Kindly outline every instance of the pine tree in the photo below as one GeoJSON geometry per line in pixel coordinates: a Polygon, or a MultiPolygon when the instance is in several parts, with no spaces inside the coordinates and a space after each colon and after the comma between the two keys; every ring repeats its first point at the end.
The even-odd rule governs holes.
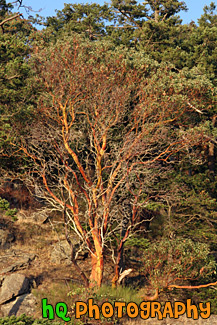
{"type": "MultiPolygon", "coordinates": [[[[13,6],[10,4],[6,4],[5,0],[1,0],[0,7],[1,8],[0,15],[1,22],[0,23],[2,28],[0,32],[0,113],[0,144],[1,164],[2,168],[6,164],[13,165],[13,159],[8,156],[10,156],[8,144],[13,136],[14,128],[20,128],[26,117],[30,114],[32,103],[31,97],[33,93],[32,85],[30,81],[30,67],[28,63],[28,57],[30,52],[29,41],[29,35],[33,29],[27,21],[21,18],[19,14],[12,13],[13,6]]],[[[18,163],[14,160],[15,166],[18,163]]]]}
{"type": "Polygon", "coordinates": [[[181,20],[177,14],[182,10],[188,10],[184,2],[167,0],[163,1],[157,0],[153,0],[145,1],[142,5],[137,3],[136,1],[123,1],[115,0],[111,2],[116,14],[116,19],[119,24],[113,27],[116,29],[120,28],[120,32],[113,32],[112,37],[118,36],[121,34],[123,40],[125,34],[128,34],[128,46],[134,46],[138,49],[144,51],[159,61],[161,61],[163,53],[171,47],[174,47],[178,32],[177,27],[181,24],[181,20]]]}
{"type": "Polygon", "coordinates": [[[102,5],[96,4],[65,4],[64,9],[57,11],[56,17],[48,17],[44,23],[44,25],[54,31],[56,35],[63,32],[66,33],[66,32],[70,33],[75,32],[79,34],[83,34],[91,40],[97,39],[106,35],[106,22],[108,23],[112,20],[113,16],[107,4],[102,5]]]}

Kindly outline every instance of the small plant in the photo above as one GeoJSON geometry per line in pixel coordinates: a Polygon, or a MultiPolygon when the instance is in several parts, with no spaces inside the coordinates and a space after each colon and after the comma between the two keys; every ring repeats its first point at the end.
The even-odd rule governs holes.
{"type": "Polygon", "coordinates": [[[0,209],[4,211],[9,209],[10,205],[8,201],[7,200],[0,197],[0,209]]]}
{"type": "Polygon", "coordinates": [[[5,213],[6,216],[10,216],[11,217],[13,221],[17,221],[17,216],[16,218],[17,210],[16,208],[13,209],[8,209],[5,213]]]}
{"type": "Polygon", "coordinates": [[[5,211],[5,215],[7,216],[11,216],[12,220],[15,221],[17,220],[16,213],[17,215],[17,210],[16,208],[12,209],[10,209],[10,204],[7,200],[0,197],[0,210],[1,210],[5,211]]]}

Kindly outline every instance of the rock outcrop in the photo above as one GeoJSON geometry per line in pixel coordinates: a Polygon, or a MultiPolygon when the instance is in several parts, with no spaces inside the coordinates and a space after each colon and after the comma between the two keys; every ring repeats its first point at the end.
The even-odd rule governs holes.
{"type": "MultiPolygon", "coordinates": [[[[12,253],[14,253],[13,259],[12,258],[10,259],[11,261],[9,264],[9,266],[1,268],[1,267],[1,266],[4,262],[6,266],[6,261],[4,261],[9,259],[6,254],[5,257],[1,259],[0,267],[1,269],[0,274],[0,279],[6,274],[17,271],[23,269],[24,269],[30,265],[31,261],[33,261],[34,260],[36,256],[35,254],[31,254],[27,255],[27,254],[17,258],[16,251],[12,251],[12,253]],[[12,260],[14,259],[14,261],[12,260]]],[[[11,258],[11,255],[10,256],[11,258]]]]}
{"type": "Polygon", "coordinates": [[[36,305],[36,300],[35,296],[31,293],[29,293],[19,296],[14,300],[8,303],[1,306],[1,312],[3,317],[5,316],[9,316],[14,315],[19,316],[25,313],[26,315],[31,316],[34,314],[36,305]]]}
{"type": "Polygon", "coordinates": [[[22,274],[12,274],[4,278],[4,280],[2,286],[0,290],[0,304],[6,303],[15,297],[16,297],[28,292],[29,290],[29,280],[22,274]]]}

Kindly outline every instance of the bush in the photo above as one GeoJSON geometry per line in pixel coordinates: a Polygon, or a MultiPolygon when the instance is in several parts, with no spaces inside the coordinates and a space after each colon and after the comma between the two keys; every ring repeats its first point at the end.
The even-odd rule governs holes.
{"type": "Polygon", "coordinates": [[[177,238],[172,240],[163,238],[158,242],[154,243],[144,250],[144,257],[143,259],[144,263],[143,270],[145,277],[146,275],[152,288],[158,289],[161,291],[170,287],[170,285],[181,285],[187,281],[187,284],[193,281],[201,284],[201,282],[210,282],[211,277],[216,275],[216,263],[210,253],[208,245],[203,243],[193,242],[192,240],[183,238],[177,238]]]}

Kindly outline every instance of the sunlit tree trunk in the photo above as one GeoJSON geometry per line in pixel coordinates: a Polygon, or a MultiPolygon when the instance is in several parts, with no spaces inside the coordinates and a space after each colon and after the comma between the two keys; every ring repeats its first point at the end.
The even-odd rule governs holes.
{"type": "Polygon", "coordinates": [[[90,276],[89,281],[89,286],[92,287],[96,286],[100,287],[102,283],[104,267],[104,263],[103,252],[101,247],[100,247],[95,251],[94,255],[92,252],[91,257],[91,267],[92,267],[90,276]]]}

